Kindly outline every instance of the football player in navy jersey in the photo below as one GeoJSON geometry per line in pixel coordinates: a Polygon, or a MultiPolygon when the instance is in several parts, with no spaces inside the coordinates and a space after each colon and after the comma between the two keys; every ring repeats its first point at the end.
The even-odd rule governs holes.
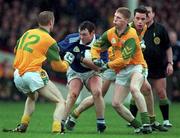
{"type": "MultiPolygon", "coordinates": [[[[97,123],[97,131],[101,133],[102,131],[103,133],[106,127],[104,117],[104,101],[103,99],[101,89],[102,91],[102,80],[98,72],[98,67],[94,65],[92,61],[88,59],[90,59],[91,58],[90,53],[90,49],[92,45],[96,40],[97,36],[95,34],[95,26],[92,22],[88,21],[85,21],[80,24],[79,29],[79,33],[76,33],[68,35],[65,39],[59,42],[58,43],[61,53],[71,52],[75,57],[67,72],[67,78],[69,89],[69,91],[66,102],[66,106],[63,120],[65,121],[70,113],[72,108],[78,97],[84,85],[86,86],[86,87],[91,93],[93,97],[96,111],[97,123]]],[[[105,52],[101,54],[105,62],[107,56],[105,52]]]]}

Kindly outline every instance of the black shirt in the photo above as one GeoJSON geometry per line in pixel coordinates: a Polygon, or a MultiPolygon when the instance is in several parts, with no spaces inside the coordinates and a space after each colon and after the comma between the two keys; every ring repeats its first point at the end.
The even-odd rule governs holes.
{"type": "Polygon", "coordinates": [[[170,43],[167,31],[166,30],[161,24],[157,23],[153,23],[147,30],[144,36],[145,46],[146,44],[146,49],[144,51],[144,57],[148,65],[149,71],[159,69],[166,69],[167,63],[166,50],[170,47],[170,43]]]}

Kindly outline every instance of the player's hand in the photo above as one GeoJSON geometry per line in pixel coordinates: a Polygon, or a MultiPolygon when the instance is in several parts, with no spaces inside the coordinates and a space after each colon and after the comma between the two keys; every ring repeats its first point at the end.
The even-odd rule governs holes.
{"type": "Polygon", "coordinates": [[[66,52],[65,57],[64,55],[64,60],[68,62],[69,64],[73,64],[72,63],[74,60],[75,56],[70,52],[66,52]]]}
{"type": "Polygon", "coordinates": [[[107,63],[105,64],[100,68],[100,72],[103,72],[109,68],[107,63]]]}
{"type": "Polygon", "coordinates": [[[93,62],[96,66],[101,67],[105,64],[102,59],[94,59],[93,62]]]}
{"type": "Polygon", "coordinates": [[[143,39],[140,43],[141,49],[144,51],[146,48],[146,46],[144,41],[143,39]]]}

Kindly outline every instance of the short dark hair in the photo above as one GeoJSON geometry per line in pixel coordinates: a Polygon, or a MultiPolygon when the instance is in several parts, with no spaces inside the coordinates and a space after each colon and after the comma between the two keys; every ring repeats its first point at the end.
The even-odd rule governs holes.
{"type": "Polygon", "coordinates": [[[40,14],[38,16],[38,21],[39,25],[45,26],[48,25],[51,20],[54,20],[54,13],[51,11],[42,11],[44,12],[40,12],[40,14]]]}
{"type": "Polygon", "coordinates": [[[136,13],[141,13],[146,14],[147,17],[148,13],[148,12],[144,5],[141,5],[134,10],[134,15],[135,17],[136,13]]]}
{"type": "Polygon", "coordinates": [[[90,21],[83,21],[79,26],[79,30],[81,31],[87,29],[90,33],[94,31],[95,31],[96,27],[95,28],[95,24],[90,21]]]}
{"type": "Polygon", "coordinates": [[[153,5],[147,5],[144,7],[150,7],[151,8],[153,13],[156,13],[157,8],[153,5]]]}

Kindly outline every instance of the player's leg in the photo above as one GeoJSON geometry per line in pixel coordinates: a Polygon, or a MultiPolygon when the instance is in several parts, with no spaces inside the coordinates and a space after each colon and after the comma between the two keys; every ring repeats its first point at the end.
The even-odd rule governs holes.
{"type": "Polygon", "coordinates": [[[163,125],[167,127],[172,127],[172,125],[169,121],[169,102],[166,92],[166,78],[162,78],[160,79],[153,79],[153,82],[152,82],[154,90],[156,91],[159,97],[160,101],[159,100],[159,105],[163,118],[164,122],[163,120],[163,125]]]}
{"type": "Polygon", "coordinates": [[[147,110],[147,106],[145,100],[145,99],[140,90],[144,81],[144,78],[142,74],[138,72],[134,72],[131,76],[130,89],[132,95],[135,100],[139,113],[140,111],[141,120],[143,125],[144,131],[143,129],[144,133],[151,133],[152,131],[150,124],[150,121],[147,110]]]}
{"type": "Polygon", "coordinates": [[[155,120],[154,104],[154,101],[153,94],[151,86],[147,80],[148,79],[145,79],[141,88],[141,92],[143,93],[147,106],[147,110],[150,117],[150,123],[153,123],[155,120]]]}
{"type": "MultiPolygon", "coordinates": [[[[19,75],[18,70],[15,70],[14,75],[14,82],[19,91],[20,91],[27,95],[27,98],[25,104],[23,116],[21,118],[21,122],[17,127],[17,128],[11,130],[14,132],[26,132],[29,122],[33,112],[34,112],[35,108],[35,102],[38,97],[38,92],[37,94],[34,90],[34,92],[31,92],[31,90],[29,86],[34,84],[33,80],[31,79],[33,78],[37,78],[38,81],[39,77],[39,74],[37,73],[33,74],[29,74],[28,72],[26,73],[22,76],[19,75]],[[28,80],[29,82],[26,81],[28,80]]],[[[40,87],[36,87],[37,90],[40,87]]],[[[43,86],[38,85],[41,87],[43,86]]]]}
{"type": "Polygon", "coordinates": [[[32,94],[29,94],[27,97],[25,104],[23,116],[21,117],[21,121],[16,128],[11,130],[10,128],[9,131],[18,132],[22,132],[22,133],[26,132],[30,121],[30,119],[35,109],[35,102],[38,96],[38,94],[36,93],[32,94]]]}
{"type": "MultiPolygon", "coordinates": [[[[91,107],[94,103],[94,101],[93,96],[89,96],[85,98],[78,106],[79,107],[75,107],[77,108],[73,111],[72,116],[76,118],[78,118],[79,115],[83,112],[91,107]]],[[[111,81],[109,80],[104,80],[102,88],[102,96],[104,97],[106,94],[108,90],[111,83],[111,81]]]]}
{"type": "Polygon", "coordinates": [[[39,92],[39,94],[53,102],[56,103],[56,107],[54,111],[53,117],[52,132],[54,133],[58,133],[64,131],[63,129],[64,129],[61,123],[63,115],[65,108],[65,102],[61,94],[61,93],[55,85],[49,80],[48,84],[44,87],[38,90],[39,92]]]}
{"type": "MultiPolygon", "coordinates": [[[[76,122],[76,120],[80,115],[80,114],[88,109],[94,105],[94,100],[92,95],[87,97],[86,97],[74,110],[68,118],[67,122],[66,123],[68,127],[69,130],[73,130],[75,126],[76,122]]],[[[102,88],[102,96],[104,97],[108,90],[111,83],[111,81],[109,80],[104,80],[102,88]]]]}
{"type": "Polygon", "coordinates": [[[142,86],[141,90],[145,98],[147,106],[147,108],[150,120],[151,126],[153,130],[157,130],[165,132],[169,130],[167,128],[162,126],[157,120],[156,122],[156,118],[154,108],[154,99],[152,89],[150,84],[146,78],[142,86]]]}
{"type": "MultiPolygon", "coordinates": [[[[105,71],[102,76],[104,80],[103,82],[102,91],[102,96],[104,97],[107,92],[112,81],[116,79],[115,78],[116,75],[114,71],[110,69],[109,69],[105,71]]],[[[73,112],[72,115],[75,117],[73,118],[78,118],[78,117],[81,113],[82,112],[86,110],[94,104],[94,101],[92,96],[88,96],[90,97],[85,98],[73,112]]]]}
{"type": "Polygon", "coordinates": [[[77,78],[73,79],[69,82],[69,92],[67,96],[66,102],[66,106],[64,115],[63,119],[66,120],[70,112],[76,101],[78,96],[79,96],[79,94],[83,87],[83,84],[81,80],[77,78]]]}
{"type": "MultiPolygon", "coordinates": [[[[141,92],[143,93],[147,106],[148,113],[150,118],[150,123],[151,123],[155,122],[155,118],[154,107],[154,100],[151,86],[147,80],[146,78],[143,83],[141,88],[141,92]]],[[[130,110],[132,114],[136,117],[138,109],[133,98],[134,97],[132,97],[130,105],[130,110]]]]}
{"type": "Polygon", "coordinates": [[[106,127],[105,125],[104,114],[104,108],[105,110],[104,100],[102,94],[102,79],[99,77],[101,76],[95,75],[93,76],[90,78],[89,77],[88,83],[88,87],[90,90],[93,96],[95,108],[96,109],[97,125],[97,131],[101,133],[102,131],[103,133],[106,127]]]}
{"type": "MultiPolygon", "coordinates": [[[[129,108],[126,108],[123,104],[123,102],[128,95],[129,91],[129,88],[128,88],[116,83],[115,86],[115,90],[113,94],[112,103],[112,105],[116,112],[123,118],[130,123],[131,123],[131,124],[135,129],[139,129],[141,126],[141,123],[134,118],[134,117],[128,109],[129,108]]],[[[141,131],[139,130],[139,131],[137,133],[141,131]]]]}

